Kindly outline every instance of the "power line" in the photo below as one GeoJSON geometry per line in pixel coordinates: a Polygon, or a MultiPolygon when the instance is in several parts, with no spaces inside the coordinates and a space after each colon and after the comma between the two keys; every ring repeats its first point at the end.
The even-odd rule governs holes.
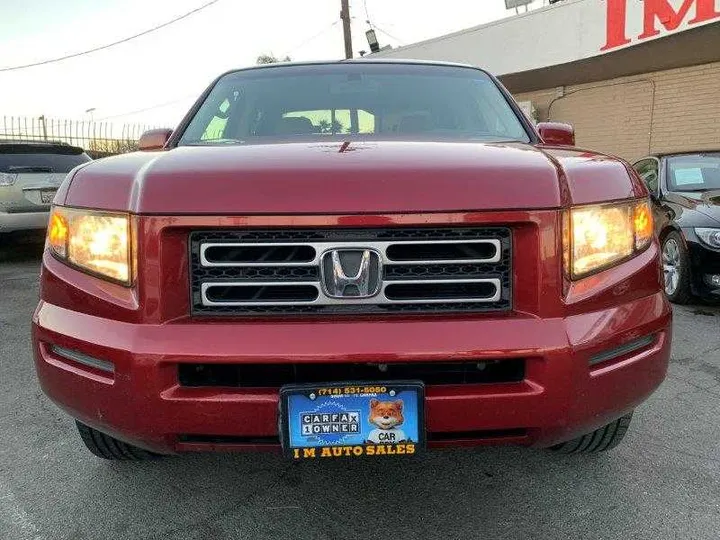
{"type": "Polygon", "coordinates": [[[404,40],[398,39],[400,38],[395,37],[376,25],[373,25],[374,29],[378,30],[379,31],[386,36],[396,41],[401,45],[405,43],[404,40]]]}
{"type": "Polygon", "coordinates": [[[309,43],[325,33],[338,24],[339,23],[338,19],[321,30],[317,33],[304,40],[300,44],[293,47],[289,50],[285,56],[289,56],[292,52],[302,48],[309,43]]]}
{"type": "Polygon", "coordinates": [[[193,10],[164,23],[139,33],[111,43],[93,48],[88,50],[38,62],[16,66],[0,68],[0,72],[12,71],[54,63],[89,54],[112,47],[151,33],[166,27],[186,18],[219,2],[221,0],[212,0],[193,10]]]}
{"type": "Polygon", "coordinates": [[[192,98],[196,98],[199,94],[192,94],[175,100],[154,105],[150,106],[144,108],[123,113],[116,114],[97,119],[96,121],[103,121],[116,118],[135,115],[144,112],[161,108],[179,103],[187,100],[192,98]]]}
{"type": "Polygon", "coordinates": [[[363,0],[363,3],[366,16],[366,23],[372,28],[373,25],[372,24],[370,20],[370,17],[367,5],[367,0],[363,0]]]}
{"type": "Polygon", "coordinates": [[[404,40],[399,39],[390,34],[386,31],[371,22],[371,18],[368,11],[367,0],[363,0],[363,4],[366,16],[366,22],[371,29],[375,29],[379,31],[386,36],[398,42],[402,45],[404,42],[404,40]]]}

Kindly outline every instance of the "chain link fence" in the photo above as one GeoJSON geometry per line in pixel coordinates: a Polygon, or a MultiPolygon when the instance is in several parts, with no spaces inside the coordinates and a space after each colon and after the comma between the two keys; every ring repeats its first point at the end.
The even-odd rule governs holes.
{"type": "Polygon", "coordinates": [[[155,126],[140,124],[121,124],[99,121],[85,121],[51,118],[43,116],[36,117],[16,116],[3,116],[0,125],[0,140],[59,141],[84,148],[91,157],[98,158],[137,150],[137,143],[143,132],[155,126]]]}

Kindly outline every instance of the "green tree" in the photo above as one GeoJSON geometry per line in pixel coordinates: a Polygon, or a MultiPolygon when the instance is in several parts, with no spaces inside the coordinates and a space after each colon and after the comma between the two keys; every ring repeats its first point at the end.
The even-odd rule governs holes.
{"type": "Polygon", "coordinates": [[[260,65],[265,64],[269,64],[281,62],[288,62],[292,59],[288,56],[283,57],[285,58],[279,59],[271,53],[269,54],[262,54],[258,56],[256,60],[256,64],[260,65]]]}
{"type": "Polygon", "coordinates": [[[337,120],[332,123],[327,120],[322,120],[318,121],[318,125],[320,129],[320,133],[329,133],[334,134],[341,133],[344,129],[343,124],[337,120]]]}

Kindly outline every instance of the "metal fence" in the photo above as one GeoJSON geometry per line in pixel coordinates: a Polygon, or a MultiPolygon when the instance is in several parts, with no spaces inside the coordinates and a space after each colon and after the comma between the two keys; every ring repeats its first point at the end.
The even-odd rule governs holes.
{"type": "Polygon", "coordinates": [[[100,157],[134,151],[137,149],[137,143],[142,133],[154,126],[139,124],[118,124],[100,121],[83,121],[45,117],[3,116],[0,125],[0,139],[10,139],[44,141],[59,141],[84,148],[92,157],[100,157]]]}

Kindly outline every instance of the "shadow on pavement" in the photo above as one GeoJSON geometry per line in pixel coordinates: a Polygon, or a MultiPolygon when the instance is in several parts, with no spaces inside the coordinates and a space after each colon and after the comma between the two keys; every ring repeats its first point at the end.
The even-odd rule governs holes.
{"type": "MultiPolygon", "coordinates": [[[[97,515],[107,503],[107,492],[134,494],[119,505],[105,523],[108,530],[121,530],[130,537],[186,539],[282,538],[309,539],[372,538],[473,538],[480,530],[486,538],[528,537],[523,523],[529,517],[553,516],[556,525],[564,529],[563,511],[573,497],[592,501],[593,487],[577,488],[581,479],[621,476],[622,459],[597,456],[577,460],[532,450],[507,448],[431,453],[416,460],[375,462],[368,460],[292,464],[270,455],[185,456],[148,464],[107,464],[88,460],[79,503],[87,517],[97,515]],[[392,530],[398,535],[384,536],[392,530]]],[[[633,527],[620,516],[614,526],[630,531],[633,527]]],[[[91,517],[79,530],[93,530],[91,517]]],[[[541,529],[540,538],[550,532],[541,529]]]]}
{"type": "Polygon", "coordinates": [[[45,236],[44,230],[37,232],[9,233],[0,234],[0,263],[9,262],[39,261],[42,255],[45,236]]]}

